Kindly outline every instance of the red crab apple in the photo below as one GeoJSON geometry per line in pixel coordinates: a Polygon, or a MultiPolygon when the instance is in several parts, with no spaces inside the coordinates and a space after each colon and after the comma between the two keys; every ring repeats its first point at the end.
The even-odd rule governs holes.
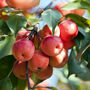
{"type": "Polygon", "coordinates": [[[38,70],[42,70],[46,68],[47,68],[47,67],[49,63],[49,57],[42,52],[43,51],[37,50],[36,50],[31,60],[30,60],[28,65],[30,70],[34,71],[38,70]]]}
{"type": "Polygon", "coordinates": [[[67,41],[71,40],[75,37],[77,36],[78,32],[78,27],[76,23],[70,20],[64,20],[66,21],[62,21],[59,25],[60,31],[60,38],[65,41],[67,41]]]}
{"type": "Polygon", "coordinates": [[[63,42],[64,48],[67,50],[71,48],[75,45],[75,41],[73,39],[69,41],[66,41],[62,40],[63,42]]]}
{"type": "MultiPolygon", "coordinates": [[[[45,38],[44,37],[52,35],[52,33],[49,27],[47,26],[49,25],[45,25],[43,29],[38,32],[38,33],[41,38],[45,38]]],[[[60,30],[58,25],[57,25],[54,32],[54,36],[60,36],[60,30]]]]}
{"type": "Polygon", "coordinates": [[[30,33],[31,32],[24,29],[22,29],[17,33],[16,40],[16,41],[20,39],[27,38],[26,36],[21,36],[24,35],[29,35],[30,33]]]}
{"type": "Polygon", "coordinates": [[[0,8],[2,8],[8,6],[7,2],[5,1],[7,0],[0,0],[0,8]]]}
{"type": "Polygon", "coordinates": [[[17,60],[25,62],[23,61],[27,61],[31,59],[34,54],[35,49],[34,45],[31,40],[25,39],[19,39],[21,40],[17,40],[14,44],[12,50],[13,55],[17,60]]]}
{"type": "Polygon", "coordinates": [[[37,78],[43,80],[48,78],[51,77],[51,76],[53,72],[53,68],[50,66],[47,67],[47,68],[41,71],[36,72],[36,74],[37,78]]]}
{"type": "Polygon", "coordinates": [[[65,49],[63,49],[58,55],[50,57],[50,63],[49,61],[50,66],[54,67],[58,67],[61,68],[62,67],[67,63],[68,59],[68,55],[65,49]]]}
{"type": "Polygon", "coordinates": [[[63,43],[61,39],[59,37],[55,36],[47,36],[46,39],[45,37],[41,43],[41,48],[44,53],[49,56],[54,56],[60,53],[63,48],[63,43]]]}
{"type": "Polygon", "coordinates": [[[59,9],[62,7],[67,4],[69,3],[64,1],[62,2],[60,2],[57,4],[56,5],[54,8],[54,9],[59,11],[63,16],[68,14],[73,13],[73,10],[67,10],[59,9]]]}
{"type": "Polygon", "coordinates": [[[47,36],[52,35],[52,33],[48,26],[49,25],[45,25],[42,30],[41,29],[38,33],[41,38],[43,38],[47,36]]]}
{"type": "Polygon", "coordinates": [[[8,5],[14,8],[22,10],[26,10],[31,9],[39,5],[40,0],[7,0],[8,5]]]}
{"type": "MultiPolygon", "coordinates": [[[[24,62],[18,61],[20,62],[15,61],[13,65],[13,72],[15,76],[21,79],[26,79],[26,63],[24,62]]],[[[29,70],[29,76],[31,76],[33,72],[29,70]]]]}

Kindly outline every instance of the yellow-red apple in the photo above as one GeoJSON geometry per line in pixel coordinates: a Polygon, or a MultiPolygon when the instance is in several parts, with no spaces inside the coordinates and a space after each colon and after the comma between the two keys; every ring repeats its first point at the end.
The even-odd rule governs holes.
{"type": "Polygon", "coordinates": [[[60,55],[52,56],[50,58],[50,63],[49,61],[50,66],[55,67],[62,67],[67,63],[68,59],[68,55],[65,49],[64,49],[58,54],[60,55]]]}
{"type": "MultiPolygon", "coordinates": [[[[21,79],[26,79],[26,63],[24,62],[18,61],[20,62],[15,61],[13,65],[13,72],[15,76],[21,79]]],[[[33,72],[29,70],[29,76],[31,76],[33,72]]]]}
{"type": "Polygon", "coordinates": [[[46,39],[45,37],[41,43],[41,48],[44,53],[49,56],[54,56],[59,54],[63,48],[63,43],[61,39],[59,37],[55,36],[47,36],[46,39]]]}
{"type": "Polygon", "coordinates": [[[28,65],[29,69],[33,71],[42,70],[46,68],[47,68],[47,67],[49,63],[49,57],[42,52],[43,51],[37,50],[36,50],[31,60],[30,60],[28,65]]]}
{"type": "Polygon", "coordinates": [[[35,49],[34,45],[32,41],[27,39],[19,39],[21,40],[17,40],[14,44],[12,50],[13,56],[19,61],[23,61],[24,62],[30,60],[34,54],[35,49]]]}
{"type": "Polygon", "coordinates": [[[40,0],[7,0],[8,5],[11,7],[22,10],[26,10],[31,9],[39,5],[40,0]]]}
{"type": "Polygon", "coordinates": [[[76,23],[70,20],[64,20],[66,21],[62,21],[59,25],[60,31],[60,38],[65,41],[67,41],[71,40],[75,37],[77,36],[78,32],[78,27],[76,23]]]}
{"type": "Polygon", "coordinates": [[[50,66],[47,67],[47,68],[41,71],[36,72],[36,74],[37,78],[43,80],[48,78],[51,77],[51,76],[53,72],[53,68],[50,66]]]}
{"type": "Polygon", "coordinates": [[[31,34],[29,33],[31,32],[24,29],[22,29],[17,33],[16,37],[16,41],[20,39],[27,38],[27,35],[31,34]],[[24,35],[26,36],[23,36],[24,35]]]}

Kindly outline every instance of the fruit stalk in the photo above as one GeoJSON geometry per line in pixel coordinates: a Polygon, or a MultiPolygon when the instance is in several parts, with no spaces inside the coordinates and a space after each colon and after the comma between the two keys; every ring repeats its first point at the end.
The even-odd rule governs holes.
{"type": "Polygon", "coordinates": [[[28,61],[26,61],[26,76],[28,83],[28,90],[30,90],[31,89],[29,77],[28,66],[28,61]]]}

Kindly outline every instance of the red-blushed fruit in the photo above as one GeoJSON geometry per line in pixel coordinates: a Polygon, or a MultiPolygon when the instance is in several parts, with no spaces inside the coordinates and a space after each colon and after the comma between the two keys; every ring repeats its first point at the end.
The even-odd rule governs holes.
{"type": "Polygon", "coordinates": [[[64,20],[66,21],[62,21],[59,25],[60,31],[60,38],[65,41],[67,41],[71,40],[75,37],[77,36],[78,32],[78,27],[76,23],[70,20],[64,20]]]}
{"type": "Polygon", "coordinates": [[[61,39],[59,37],[55,36],[48,36],[42,40],[41,44],[41,48],[44,53],[49,56],[54,56],[59,54],[63,48],[63,43],[61,39]]]}
{"type": "MultiPolygon", "coordinates": [[[[49,27],[47,26],[49,25],[45,25],[43,29],[38,32],[38,33],[41,38],[46,38],[44,37],[48,36],[52,35],[52,33],[49,27]]],[[[56,26],[54,33],[54,36],[58,36],[59,38],[60,34],[60,31],[59,26],[56,26]]]]}
{"type": "Polygon", "coordinates": [[[65,49],[63,49],[58,55],[50,57],[50,63],[49,61],[50,66],[55,67],[60,67],[61,68],[62,67],[67,63],[68,59],[68,55],[65,49]]]}
{"type": "Polygon", "coordinates": [[[79,15],[82,16],[85,14],[85,10],[83,9],[76,9],[75,8],[74,13],[79,15]]]}
{"type": "Polygon", "coordinates": [[[33,71],[42,70],[46,68],[47,68],[47,67],[49,63],[49,57],[42,52],[43,51],[37,50],[36,50],[32,58],[28,63],[28,65],[29,69],[33,71]]]}
{"type": "Polygon", "coordinates": [[[41,80],[48,79],[50,76],[51,78],[51,76],[53,72],[53,68],[50,66],[47,67],[47,68],[41,71],[36,72],[36,74],[37,78],[41,80]]]}
{"type": "Polygon", "coordinates": [[[7,0],[0,0],[0,8],[2,8],[8,6],[7,2],[5,1],[7,0]]]}
{"type": "Polygon", "coordinates": [[[38,33],[41,38],[45,38],[44,37],[52,35],[52,33],[48,26],[49,25],[45,25],[42,30],[41,29],[38,33]]]}
{"type": "Polygon", "coordinates": [[[64,48],[67,50],[71,48],[75,45],[75,41],[73,39],[69,41],[66,41],[62,40],[63,42],[64,48]]]}
{"type": "Polygon", "coordinates": [[[65,1],[61,2],[59,2],[54,8],[54,9],[59,11],[63,16],[68,14],[73,13],[73,10],[67,10],[59,9],[62,7],[67,4],[69,3],[65,1]]]}
{"type": "Polygon", "coordinates": [[[35,49],[34,45],[31,40],[25,39],[19,39],[21,40],[17,40],[14,44],[12,50],[13,56],[19,61],[23,61],[24,62],[30,60],[34,54],[35,49]]]}
{"type": "Polygon", "coordinates": [[[14,8],[22,10],[26,10],[31,9],[39,5],[40,1],[41,0],[7,0],[8,5],[14,8]]]}
{"type": "MultiPolygon", "coordinates": [[[[13,65],[13,72],[15,76],[21,79],[26,79],[26,63],[24,62],[18,61],[20,62],[15,61],[13,65]]],[[[29,76],[31,76],[33,72],[29,70],[29,76]]]]}
{"type": "Polygon", "coordinates": [[[30,33],[31,32],[24,29],[22,29],[17,33],[16,37],[16,41],[20,39],[28,38],[26,37],[28,36],[22,36],[25,35],[29,35],[30,33]]]}

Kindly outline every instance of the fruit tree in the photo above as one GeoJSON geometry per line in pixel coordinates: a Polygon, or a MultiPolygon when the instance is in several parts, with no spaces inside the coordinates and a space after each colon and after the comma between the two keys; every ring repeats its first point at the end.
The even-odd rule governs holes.
{"type": "MultiPolygon", "coordinates": [[[[68,0],[64,1],[56,0],[51,0],[51,2],[48,0],[0,0],[0,90],[49,90],[47,89],[54,90],[58,90],[62,89],[63,90],[61,86],[57,87],[49,86],[48,83],[43,82],[48,79],[54,75],[61,81],[65,84],[72,86],[71,89],[69,90],[85,90],[81,88],[84,86],[83,85],[72,83],[70,78],[73,74],[75,79],[76,78],[82,81],[90,81],[90,15],[90,1],[88,0],[68,0]],[[49,4],[44,7],[42,7],[45,2],[49,4]],[[75,89],[72,88],[75,86],[75,89]]],[[[67,90],[69,89],[64,89],[67,90]]]]}

